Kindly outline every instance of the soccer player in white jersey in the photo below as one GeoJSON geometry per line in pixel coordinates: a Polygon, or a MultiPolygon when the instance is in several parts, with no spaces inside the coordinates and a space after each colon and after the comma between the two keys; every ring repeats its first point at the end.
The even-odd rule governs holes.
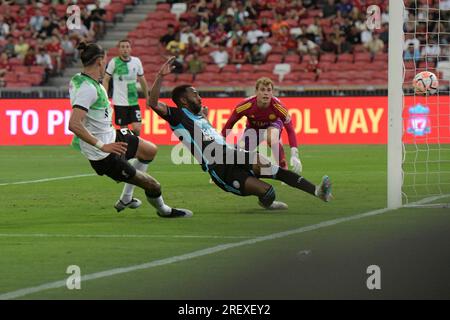
{"type": "Polygon", "coordinates": [[[122,128],[127,128],[131,123],[131,129],[135,135],[139,136],[141,129],[141,113],[138,101],[137,81],[139,81],[146,100],[148,95],[148,86],[144,74],[142,63],[138,57],[131,56],[131,46],[130,41],[125,39],[118,42],[119,56],[112,58],[109,62],[107,66],[105,75],[103,79],[103,86],[109,91],[110,80],[113,79],[113,92],[112,101],[114,106],[115,118],[115,123],[122,128]]]}
{"type": "MultiPolygon", "coordinates": [[[[79,46],[81,60],[83,64],[83,72],[75,74],[70,81],[70,100],[73,108],[69,123],[69,128],[77,137],[82,154],[89,160],[91,165],[98,175],[106,175],[118,182],[127,182],[126,187],[136,185],[144,189],[148,202],[157,209],[157,214],[161,217],[192,217],[192,211],[172,208],[165,204],[162,197],[160,184],[152,177],[146,173],[148,165],[155,155],[155,148],[147,141],[134,135],[130,130],[126,129],[115,130],[112,124],[112,111],[105,88],[98,80],[104,75],[106,52],[97,44],[93,43],[87,44],[82,42],[79,46]],[[127,160],[133,158],[137,158],[132,166],[127,160]]],[[[130,199],[126,203],[123,198],[115,205],[116,209],[129,207],[134,208],[140,207],[141,203],[138,199],[130,199]]]]}

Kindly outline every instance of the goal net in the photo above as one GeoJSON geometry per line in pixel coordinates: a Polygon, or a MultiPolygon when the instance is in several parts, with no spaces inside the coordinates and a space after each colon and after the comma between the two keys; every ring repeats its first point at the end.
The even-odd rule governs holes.
{"type": "Polygon", "coordinates": [[[449,89],[450,71],[450,0],[393,0],[401,3],[403,14],[402,38],[403,82],[402,108],[401,113],[402,120],[401,141],[401,204],[408,206],[447,206],[450,201],[450,93],[449,89]],[[422,71],[428,71],[434,73],[439,80],[439,87],[437,93],[424,95],[416,93],[412,86],[412,79],[422,71]]]}

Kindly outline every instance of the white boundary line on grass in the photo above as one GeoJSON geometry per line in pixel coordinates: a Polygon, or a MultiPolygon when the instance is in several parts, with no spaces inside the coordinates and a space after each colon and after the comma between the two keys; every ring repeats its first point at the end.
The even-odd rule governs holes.
{"type": "Polygon", "coordinates": [[[79,234],[37,234],[33,233],[27,234],[0,233],[0,238],[6,238],[10,237],[13,238],[19,237],[32,238],[166,238],[164,239],[173,238],[188,238],[211,239],[246,239],[253,238],[250,236],[242,236],[202,235],[157,235],[153,234],[149,235],[145,234],[138,235],[132,234],[101,234],[95,235],[85,234],[87,235],[79,234]]]}
{"type": "MultiPolygon", "coordinates": [[[[185,254],[158,260],[153,261],[146,263],[127,267],[111,269],[82,276],[81,281],[83,282],[131,272],[170,264],[204,256],[224,251],[230,249],[254,244],[265,241],[278,239],[293,235],[299,234],[339,224],[345,222],[356,220],[368,217],[379,215],[392,210],[385,208],[362,213],[352,216],[334,219],[316,224],[295,229],[254,238],[234,243],[219,245],[185,254]]],[[[52,282],[33,287],[29,287],[6,293],[0,295],[0,300],[5,300],[19,298],[23,297],[27,295],[51,289],[62,288],[66,286],[66,279],[58,281],[52,282]]],[[[428,203],[437,200],[446,196],[437,196],[428,198],[428,203]]]]}
{"type": "Polygon", "coordinates": [[[36,183],[46,182],[53,181],[70,179],[74,178],[87,177],[94,176],[97,174],[91,174],[93,173],[89,174],[83,174],[68,176],[57,177],[53,178],[49,178],[34,180],[24,181],[14,182],[4,183],[0,183],[0,186],[15,185],[27,184],[36,183]]]}

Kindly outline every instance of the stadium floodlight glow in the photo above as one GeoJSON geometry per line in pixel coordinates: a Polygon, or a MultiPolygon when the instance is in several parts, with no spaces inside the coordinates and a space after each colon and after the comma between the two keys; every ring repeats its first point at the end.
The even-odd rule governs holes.
{"type": "Polygon", "coordinates": [[[450,100],[448,79],[438,79],[441,85],[438,90],[413,90],[413,77],[424,71],[432,72],[439,78],[442,73],[437,70],[437,65],[443,61],[450,61],[450,46],[442,39],[448,39],[450,35],[450,22],[448,18],[450,11],[439,7],[440,2],[425,1],[411,0],[389,0],[389,31],[388,136],[388,204],[388,208],[395,209],[404,206],[412,207],[430,203],[429,207],[449,207],[450,193],[450,100]],[[444,199],[444,204],[432,203],[440,199],[444,199]]]}

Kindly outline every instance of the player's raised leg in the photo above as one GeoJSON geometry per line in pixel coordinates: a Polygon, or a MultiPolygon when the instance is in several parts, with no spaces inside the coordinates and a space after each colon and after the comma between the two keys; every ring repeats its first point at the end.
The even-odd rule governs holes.
{"type": "Polygon", "coordinates": [[[268,159],[259,154],[256,154],[256,158],[253,165],[253,170],[258,177],[274,179],[284,182],[290,186],[301,190],[319,198],[326,202],[330,201],[332,199],[331,188],[331,182],[328,176],[324,176],[321,183],[317,186],[310,182],[306,178],[288,170],[284,169],[277,165],[271,164],[268,159]]]}

